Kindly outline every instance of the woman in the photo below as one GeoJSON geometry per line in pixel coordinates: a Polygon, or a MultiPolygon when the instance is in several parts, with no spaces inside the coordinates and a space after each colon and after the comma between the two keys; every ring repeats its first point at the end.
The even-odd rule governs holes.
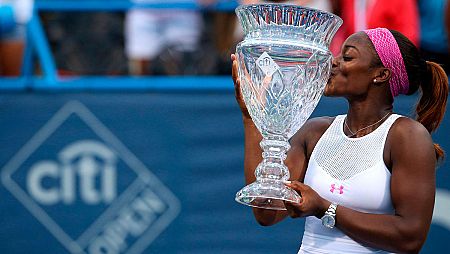
{"type": "MultiPolygon", "coordinates": [[[[253,212],[258,222],[263,225],[272,225],[287,217],[306,217],[305,231],[299,253],[381,253],[385,252],[418,253],[425,241],[433,213],[435,189],[435,170],[437,161],[443,157],[443,150],[433,142],[430,135],[439,125],[444,115],[448,93],[448,79],[440,65],[422,60],[415,45],[399,32],[379,28],[353,34],[345,41],[340,55],[333,60],[330,78],[324,92],[326,96],[337,96],[346,98],[349,104],[347,115],[310,119],[290,140],[291,147],[286,162],[293,180],[285,184],[296,190],[302,197],[300,204],[286,203],[287,211],[276,211],[253,208],[253,212]],[[413,94],[419,89],[423,92],[417,107],[417,121],[393,113],[393,98],[400,94],[413,94]]],[[[235,82],[236,97],[243,113],[245,136],[245,176],[247,184],[255,180],[254,169],[261,160],[261,150],[258,145],[262,138],[252,121],[242,100],[237,77],[237,63],[233,54],[233,78],[235,82]]]]}

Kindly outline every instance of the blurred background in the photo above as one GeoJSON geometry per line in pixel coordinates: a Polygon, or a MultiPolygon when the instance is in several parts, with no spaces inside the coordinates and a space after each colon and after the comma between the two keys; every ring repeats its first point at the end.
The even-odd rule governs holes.
{"type": "MultiPolygon", "coordinates": [[[[244,186],[243,167],[243,133],[241,114],[234,98],[230,56],[244,36],[233,10],[240,4],[257,3],[261,1],[203,0],[0,0],[0,223],[0,253],[290,253],[297,253],[301,242],[304,219],[288,219],[272,227],[260,227],[252,217],[251,209],[234,202],[234,194],[244,186]]],[[[330,48],[337,55],[344,39],[354,32],[368,28],[387,27],[404,33],[419,47],[424,59],[438,62],[449,72],[449,10],[447,0],[297,0],[288,2],[332,12],[342,17],[344,21],[330,48]]],[[[432,227],[422,253],[450,253],[450,164],[444,160],[437,172],[437,195],[432,227]]],[[[334,115],[346,113],[346,102],[341,99],[322,98],[312,116],[334,115]]],[[[433,137],[446,151],[450,151],[450,118],[449,114],[433,137]]],[[[417,96],[400,96],[395,105],[395,111],[409,116],[413,110],[417,96]]]]}

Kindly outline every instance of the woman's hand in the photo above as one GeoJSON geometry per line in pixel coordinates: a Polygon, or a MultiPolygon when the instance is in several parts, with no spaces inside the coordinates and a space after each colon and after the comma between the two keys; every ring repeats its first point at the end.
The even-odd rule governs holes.
{"type": "Polygon", "coordinates": [[[241,110],[244,118],[249,119],[251,119],[244,101],[242,95],[240,87],[240,82],[238,72],[238,63],[235,54],[231,54],[232,66],[232,78],[234,83],[235,89],[235,96],[241,110]]]}
{"type": "Polygon", "coordinates": [[[291,188],[301,195],[301,201],[298,203],[284,202],[287,209],[289,216],[293,218],[303,217],[310,216],[315,216],[320,219],[324,214],[330,204],[330,202],[324,199],[319,195],[309,186],[297,181],[293,181],[289,182],[286,182],[285,185],[291,188]]]}

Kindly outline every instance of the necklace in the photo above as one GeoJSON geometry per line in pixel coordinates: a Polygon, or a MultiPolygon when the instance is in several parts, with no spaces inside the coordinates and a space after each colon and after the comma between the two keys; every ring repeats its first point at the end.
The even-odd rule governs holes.
{"type": "Polygon", "coordinates": [[[347,116],[344,121],[345,126],[347,129],[351,134],[351,135],[347,137],[352,137],[354,136],[361,131],[373,126],[379,123],[385,119],[385,118],[391,114],[391,112],[389,112],[380,119],[374,123],[357,130],[358,131],[353,132],[350,128],[347,123],[347,116]]]}

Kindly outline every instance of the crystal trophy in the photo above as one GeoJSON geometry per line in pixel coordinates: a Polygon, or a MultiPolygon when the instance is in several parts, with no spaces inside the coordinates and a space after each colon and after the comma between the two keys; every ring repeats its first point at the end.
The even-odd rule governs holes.
{"type": "Polygon", "coordinates": [[[284,202],[300,202],[300,196],[293,190],[282,183],[290,178],[289,171],[284,162],[287,152],[290,148],[289,139],[294,135],[310,116],[320,99],[330,73],[332,55],[328,47],[334,35],[342,23],[342,19],[330,13],[310,8],[287,4],[256,4],[254,5],[242,5],[236,8],[236,13],[245,34],[244,40],[237,45],[236,52],[241,90],[242,95],[250,116],[263,137],[261,143],[263,160],[255,169],[256,181],[242,188],[236,195],[236,201],[249,206],[275,210],[286,210],[284,202]]]}

